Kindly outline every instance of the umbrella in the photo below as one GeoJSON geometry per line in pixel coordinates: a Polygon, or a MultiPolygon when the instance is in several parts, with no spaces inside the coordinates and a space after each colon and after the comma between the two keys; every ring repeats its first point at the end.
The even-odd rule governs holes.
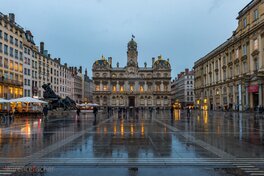
{"type": "Polygon", "coordinates": [[[99,106],[99,105],[95,103],[93,104],[88,104],[88,106],[95,107],[95,106],[99,106]]]}
{"type": "Polygon", "coordinates": [[[11,101],[1,98],[0,99],[0,103],[9,103],[11,101]]]}
{"type": "Polygon", "coordinates": [[[18,103],[19,102],[28,104],[27,105],[27,110],[28,112],[28,107],[29,103],[40,103],[45,104],[49,103],[47,102],[33,98],[29,97],[21,97],[23,98],[19,98],[10,100],[8,101],[11,102],[18,103]]]}
{"type": "Polygon", "coordinates": [[[30,103],[41,103],[45,104],[49,103],[47,102],[33,98],[29,97],[24,97],[20,98],[9,100],[9,102],[15,102],[30,103]]]}

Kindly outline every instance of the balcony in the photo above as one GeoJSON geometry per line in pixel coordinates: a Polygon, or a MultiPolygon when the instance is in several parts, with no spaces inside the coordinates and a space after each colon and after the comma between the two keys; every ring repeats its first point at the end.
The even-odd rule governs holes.
{"type": "Polygon", "coordinates": [[[23,86],[23,82],[16,80],[7,79],[3,77],[0,78],[0,83],[11,85],[19,86],[23,86]]]}

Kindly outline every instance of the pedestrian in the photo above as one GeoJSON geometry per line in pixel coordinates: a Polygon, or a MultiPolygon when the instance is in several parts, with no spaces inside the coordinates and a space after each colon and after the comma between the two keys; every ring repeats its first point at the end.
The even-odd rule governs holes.
{"type": "Polygon", "coordinates": [[[48,112],[48,108],[46,104],[43,109],[43,113],[46,120],[47,119],[48,121],[48,116],[47,118],[48,112]]]}
{"type": "Polygon", "coordinates": [[[80,111],[81,113],[80,107],[79,109],[78,107],[76,112],[78,117],[80,116],[80,111]]]}
{"type": "Polygon", "coordinates": [[[95,120],[96,120],[96,116],[98,111],[97,107],[94,107],[93,110],[95,120]]]}
{"type": "Polygon", "coordinates": [[[187,107],[187,117],[190,117],[190,109],[191,108],[187,107]]]}

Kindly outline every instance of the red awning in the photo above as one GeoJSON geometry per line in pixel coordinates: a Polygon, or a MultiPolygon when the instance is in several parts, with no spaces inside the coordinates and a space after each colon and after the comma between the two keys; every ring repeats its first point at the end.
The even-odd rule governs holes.
{"type": "Polygon", "coordinates": [[[251,93],[258,93],[259,89],[259,86],[257,85],[252,85],[248,87],[248,92],[251,93]]]}

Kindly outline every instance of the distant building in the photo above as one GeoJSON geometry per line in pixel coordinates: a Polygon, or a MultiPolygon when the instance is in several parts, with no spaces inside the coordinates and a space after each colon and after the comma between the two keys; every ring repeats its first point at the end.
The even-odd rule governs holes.
{"type": "Polygon", "coordinates": [[[89,78],[88,73],[86,68],[85,73],[83,76],[83,102],[85,103],[89,103],[93,102],[93,92],[94,88],[93,84],[93,80],[89,78]]]}
{"type": "Polygon", "coordinates": [[[152,66],[148,68],[146,62],[143,67],[138,67],[138,55],[137,44],[132,37],[127,46],[127,65],[124,67],[120,67],[118,62],[116,67],[112,67],[112,59],[111,57],[107,60],[103,57],[95,62],[93,65],[93,73],[94,87],[93,97],[94,101],[101,106],[122,107],[139,107],[143,108],[152,107],[158,107],[162,109],[169,108],[171,104],[171,91],[170,93],[171,85],[171,68],[169,60],[164,60],[160,55],[155,61],[155,58],[152,59],[152,66]]]}
{"type": "Polygon", "coordinates": [[[38,50],[37,46],[35,44],[32,33],[28,30],[27,30],[24,37],[23,43],[24,49],[24,53],[23,57],[24,57],[23,67],[24,71],[24,92],[23,96],[28,97],[38,96],[38,89],[39,87],[37,86],[38,82],[38,60],[37,56],[38,50]]]}
{"type": "Polygon", "coordinates": [[[83,102],[83,82],[82,67],[80,66],[78,70],[77,67],[71,67],[73,79],[72,90],[72,97],[75,102],[76,100],[76,103],[80,103],[79,104],[83,102]]]}
{"type": "Polygon", "coordinates": [[[172,81],[171,86],[172,99],[172,103],[180,103],[181,107],[189,106],[193,106],[194,104],[194,73],[193,71],[189,71],[189,69],[185,69],[185,71],[180,73],[176,79],[172,81]]]}

